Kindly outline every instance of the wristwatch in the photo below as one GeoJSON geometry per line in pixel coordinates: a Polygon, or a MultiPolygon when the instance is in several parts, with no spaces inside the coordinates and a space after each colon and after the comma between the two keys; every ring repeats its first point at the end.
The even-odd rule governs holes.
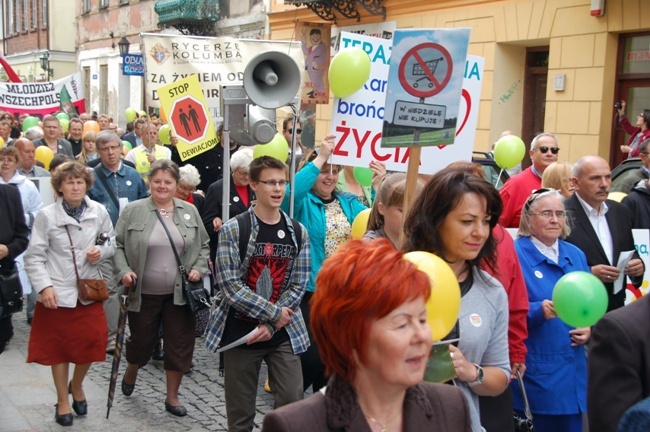
{"type": "Polygon", "coordinates": [[[477,372],[477,376],[475,381],[465,383],[470,387],[473,387],[477,385],[479,385],[483,383],[484,373],[482,367],[479,365],[474,363],[475,368],[476,366],[477,372]]]}

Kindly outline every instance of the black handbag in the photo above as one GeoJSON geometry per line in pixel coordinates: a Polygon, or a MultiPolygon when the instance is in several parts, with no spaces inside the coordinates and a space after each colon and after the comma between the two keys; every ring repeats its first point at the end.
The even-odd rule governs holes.
{"type": "Polygon", "coordinates": [[[21,311],[23,307],[23,302],[22,298],[23,294],[22,287],[17,269],[15,269],[11,272],[6,274],[0,274],[0,319],[5,318],[13,314],[21,311]]]}
{"type": "Polygon", "coordinates": [[[188,305],[191,311],[195,313],[203,309],[210,309],[212,300],[204,288],[202,280],[194,282],[188,280],[186,268],[182,264],[180,257],[173,242],[171,235],[158,210],[156,210],[156,214],[166,232],[179,267],[181,278],[182,289],[188,305]]]}
{"type": "Polygon", "coordinates": [[[522,394],[524,403],[524,411],[525,417],[521,417],[515,413],[513,414],[514,418],[515,432],[533,432],[533,418],[531,413],[523,380],[519,371],[517,369],[516,374],[522,394]]]}

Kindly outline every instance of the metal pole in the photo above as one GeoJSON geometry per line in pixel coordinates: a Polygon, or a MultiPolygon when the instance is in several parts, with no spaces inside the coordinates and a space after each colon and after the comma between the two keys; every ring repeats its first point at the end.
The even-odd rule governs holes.
{"type": "Polygon", "coordinates": [[[223,175],[222,179],[223,183],[222,208],[222,222],[225,224],[229,219],[230,183],[230,167],[229,163],[230,155],[229,122],[229,114],[230,106],[225,103],[223,107],[224,115],[223,132],[222,137],[218,137],[224,140],[217,145],[222,145],[223,151],[223,167],[222,171],[223,175]]]}
{"type": "Polygon", "coordinates": [[[296,132],[298,119],[297,115],[297,111],[295,103],[293,103],[289,106],[291,106],[293,114],[293,120],[291,144],[290,161],[290,176],[289,180],[290,186],[289,209],[289,215],[292,219],[294,215],[294,201],[295,185],[296,163],[296,159],[295,155],[296,151],[296,132]]]}

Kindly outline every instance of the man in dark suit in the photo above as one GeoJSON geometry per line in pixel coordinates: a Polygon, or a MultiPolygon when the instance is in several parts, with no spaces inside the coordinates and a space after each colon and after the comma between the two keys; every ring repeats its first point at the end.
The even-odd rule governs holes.
{"type": "Polygon", "coordinates": [[[650,339],[647,332],[650,327],[650,296],[645,296],[631,304],[606,314],[594,327],[591,338],[588,360],[588,385],[587,389],[589,426],[590,432],[616,432],[619,423],[625,411],[638,402],[650,395],[650,339]]]}
{"type": "MultiPolygon", "coordinates": [[[[611,171],[607,162],[598,156],[586,156],[579,159],[573,166],[572,177],[575,193],[565,201],[565,206],[570,218],[572,228],[570,236],[565,240],[580,248],[585,254],[592,273],[604,283],[609,296],[608,311],[624,306],[625,296],[625,279],[622,287],[618,292],[614,293],[614,282],[620,277],[620,270],[616,267],[621,252],[635,250],[630,224],[630,217],[626,207],[614,201],[607,199],[611,185],[611,171]]],[[[640,286],[645,268],[643,263],[635,251],[633,256],[623,271],[631,278],[635,286],[640,286]]]]}
{"type": "Polygon", "coordinates": [[[138,146],[142,144],[141,134],[141,130],[142,126],[146,123],[146,120],[142,118],[139,118],[135,120],[133,127],[133,131],[126,134],[122,136],[122,141],[128,141],[132,146],[132,148],[136,148],[138,146]]]}
{"type": "MultiPolygon", "coordinates": [[[[0,225],[0,274],[8,276],[15,270],[15,259],[27,249],[29,238],[29,228],[25,221],[24,213],[19,190],[12,185],[4,184],[0,184],[0,218],[2,222],[0,225]]],[[[4,351],[5,347],[14,334],[11,316],[0,318],[0,354],[4,351]]]]}

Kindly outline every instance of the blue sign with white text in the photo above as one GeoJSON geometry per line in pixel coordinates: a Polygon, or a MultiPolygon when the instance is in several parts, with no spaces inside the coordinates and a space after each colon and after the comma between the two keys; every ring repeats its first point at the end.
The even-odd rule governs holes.
{"type": "Polygon", "coordinates": [[[123,75],[144,76],[144,57],[140,54],[127,54],[123,56],[123,63],[122,65],[123,75]]]}

